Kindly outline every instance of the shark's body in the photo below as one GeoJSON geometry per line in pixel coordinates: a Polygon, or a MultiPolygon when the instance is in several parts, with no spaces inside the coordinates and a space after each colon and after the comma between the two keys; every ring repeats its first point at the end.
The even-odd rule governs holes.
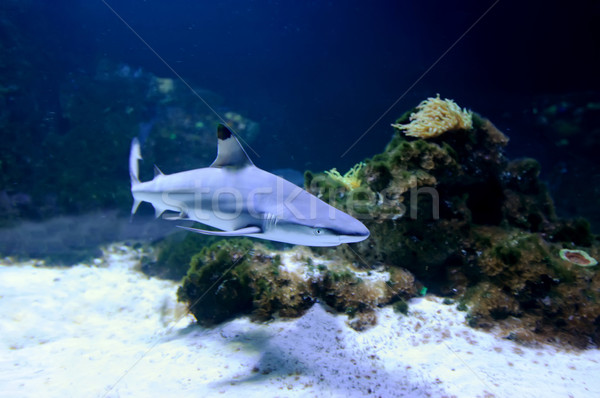
{"type": "Polygon", "coordinates": [[[361,241],[369,237],[369,231],[362,223],[349,215],[329,205],[301,188],[282,178],[254,166],[233,134],[223,125],[218,126],[218,156],[210,167],[166,175],[155,169],[155,179],[141,183],[138,176],[138,161],[141,157],[138,139],[133,140],[129,160],[132,194],[134,198],[132,215],[143,200],[154,205],[157,217],[165,211],[172,211],[180,214],[165,218],[173,220],[192,220],[221,230],[213,231],[182,227],[187,230],[204,234],[224,236],[244,236],[309,246],[330,246],[361,241]]]}

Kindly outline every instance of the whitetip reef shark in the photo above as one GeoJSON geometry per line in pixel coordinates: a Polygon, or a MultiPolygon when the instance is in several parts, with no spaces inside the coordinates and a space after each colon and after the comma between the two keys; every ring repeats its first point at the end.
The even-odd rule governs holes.
{"type": "Polygon", "coordinates": [[[155,165],[155,176],[151,181],[140,182],[138,160],[142,159],[138,138],[133,139],[130,152],[129,166],[133,199],[132,217],[142,201],[152,203],[157,217],[168,210],[179,214],[162,217],[171,220],[192,220],[219,229],[216,231],[177,226],[192,232],[209,235],[224,236],[242,236],[307,246],[334,246],[362,241],[369,237],[369,231],[360,221],[328,204],[303,189],[280,177],[256,167],[249,158],[237,139],[225,125],[219,124],[217,129],[218,145],[217,157],[209,167],[165,175],[155,165]]]}

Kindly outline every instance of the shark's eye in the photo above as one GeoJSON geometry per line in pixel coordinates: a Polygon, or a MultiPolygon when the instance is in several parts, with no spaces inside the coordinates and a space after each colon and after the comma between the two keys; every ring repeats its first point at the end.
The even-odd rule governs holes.
{"type": "Polygon", "coordinates": [[[321,228],[315,228],[314,230],[314,234],[317,235],[321,235],[323,231],[321,228]]]}

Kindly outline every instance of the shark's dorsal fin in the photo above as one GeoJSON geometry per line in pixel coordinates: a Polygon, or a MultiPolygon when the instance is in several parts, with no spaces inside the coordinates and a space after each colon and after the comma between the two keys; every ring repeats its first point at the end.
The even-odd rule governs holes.
{"type": "Polygon", "coordinates": [[[217,129],[218,141],[218,152],[215,160],[210,167],[219,167],[217,168],[225,167],[240,168],[254,165],[235,136],[225,125],[219,124],[217,129]]]}
{"type": "Polygon", "coordinates": [[[154,165],[154,177],[160,176],[165,174],[163,173],[162,172],[158,167],[159,166],[154,165]]]}

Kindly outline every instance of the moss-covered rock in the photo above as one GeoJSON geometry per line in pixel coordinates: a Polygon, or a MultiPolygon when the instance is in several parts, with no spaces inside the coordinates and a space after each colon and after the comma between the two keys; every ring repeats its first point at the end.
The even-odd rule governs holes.
{"type": "Polygon", "coordinates": [[[248,240],[222,240],[204,249],[192,258],[188,272],[177,292],[178,300],[186,302],[191,313],[202,323],[211,324],[221,322],[236,314],[249,312],[252,308],[252,291],[250,287],[250,250],[253,244],[248,240]]]}
{"type": "Polygon", "coordinates": [[[351,328],[363,329],[377,320],[373,311],[376,307],[417,295],[414,277],[405,270],[395,269],[390,273],[383,271],[367,271],[355,269],[348,261],[324,259],[315,256],[306,249],[297,248],[293,251],[283,252],[273,252],[258,244],[253,246],[249,240],[234,240],[218,242],[204,249],[193,257],[189,270],[178,292],[178,299],[188,303],[191,312],[200,323],[210,325],[240,314],[250,314],[254,319],[264,321],[276,316],[291,317],[300,316],[318,300],[349,316],[351,328]]]}
{"type": "MultiPolygon", "coordinates": [[[[592,256],[598,256],[599,241],[591,234],[589,224],[584,220],[559,220],[555,213],[553,202],[544,183],[539,178],[541,165],[533,159],[507,160],[502,151],[508,140],[491,122],[474,114],[472,130],[449,131],[428,140],[409,138],[396,133],[383,152],[366,161],[360,187],[354,190],[341,188],[321,174],[311,174],[305,183],[308,190],[362,220],[372,233],[369,240],[337,249],[342,256],[367,265],[379,263],[387,264],[389,268],[404,267],[433,292],[458,297],[463,307],[469,306],[469,324],[476,327],[488,327],[517,318],[522,319],[520,334],[544,340],[558,337],[580,346],[582,341],[597,343],[600,338],[597,326],[600,322],[600,305],[597,301],[598,290],[592,290],[597,277],[595,267],[585,268],[565,263],[558,255],[561,248],[586,247],[592,256]]],[[[359,292],[360,284],[354,284],[354,289],[359,292]]]]}
{"type": "Polygon", "coordinates": [[[361,187],[355,190],[341,189],[330,179],[320,174],[311,174],[305,183],[308,190],[362,220],[371,231],[371,239],[355,245],[352,250],[341,248],[347,257],[355,258],[357,252],[363,262],[370,264],[379,262],[407,268],[435,291],[439,291],[446,278],[446,265],[460,248],[463,240],[469,233],[470,224],[474,221],[483,223],[500,224],[502,217],[501,205],[503,197],[500,176],[507,163],[502,154],[502,147],[509,141],[491,123],[476,116],[475,130],[451,131],[429,140],[411,138],[396,134],[383,152],[366,161],[361,187]]]}
{"type": "MultiPolygon", "coordinates": [[[[599,278],[596,270],[579,266],[562,259],[559,254],[562,245],[549,242],[543,239],[541,234],[499,228],[477,227],[473,233],[479,235],[472,242],[477,242],[464,261],[478,270],[478,276],[470,278],[471,286],[462,297],[462,302],[469,305],[469,325],[488,328],[509,317],[517,317],[521,320],[518,327],[511,332],[517,340],[559,341],[583,348],[599,342],[600,299],[599,278]]],[[[596,246],[592,252],[597,256],[598,250],[596,246]]]]}

